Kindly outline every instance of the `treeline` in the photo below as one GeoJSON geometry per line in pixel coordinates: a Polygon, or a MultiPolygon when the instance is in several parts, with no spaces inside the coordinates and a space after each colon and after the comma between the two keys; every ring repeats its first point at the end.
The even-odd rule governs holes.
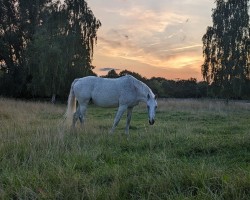
{"type": "Polygon", "coordinates": [[[205,81],[198,81],[194,77],[187,80],[168,80],[164,78],[160,77],[153,77],[149,79],[142,76],[138,73],[129,71],[128,70],[124,70],[119,73],[112,69],[103,77],[108,78],[117,78],[129,74],[133,76],[148,85],[152,90],[157,95],[162,98],[212,98],[235,99],[250,99],[250,81],[249,85],[245,85],[244,91],[241,96],[235,96],[232,92],[228,91],[223,94],[222,89],[215,84],[209,84],[205,81]]]}
{"type": "Polygon", "coordinates": [[[96,19],[85,0],[65,0],[63,4],[62,1],[46,0],[1,0],[0,13],[0,95],[12,97],[22,97],[26,98],[35,97],[51,97],[54,99],[57,94],[62,97],[67,95],[71,83],[74,78],[94,74],[92,70],[93,66],[91,64],[93,53],[93,47],[97,39],[97,31],[101,25],[100,21],[96,19]]]}
{"type": "Polygon", "coordinates": [[[129,74],[148,85],[152,90],[157,95],[162,98],[197,98],[208,97],[208,84],[205,82],[197,82],[197,80],[193,78],[187,79],[189,80],[168,80],[164,78],[160,77],[153,77],[149,79],[148,79],[140,75],[139,73],[133,72],[126,70],[121,71],[119,74],[113,69],[108,72],[106,76],[102,77],[109,78],[116,78],[129,74]]]}
{"type": "MultiPolygon", "coordinates": [[[[72,81],[76,78],[92,75],[96,75],[93,71],[92,60],[94,49],[93,47],[97,40],[97,32],[101,25],[101,23],[94,15],[88,6],[85,0],[65,0],[63,4],[62,1],[48,0],[0,0],[0,96],[31,98],[38,98],[50,97],[53,101],[57,95],[62,98],[66,98],[72,81]]],[[[194,77],[187,80],[167,80],[164,78],[155,77],[148,79],[137,73],[125,70],[117,74],[115,70],[109,71],[106,77],[118,77],[126,74],[130,74],[147,84],[157,94],[161,97],[194,98],[209,97],[213,98],[238,99],[250,99],[250,37],[249,14],[249,0],[215,0],[216,8],[212,10],[212,15],[213,25],[208,27],[206,32],[202,38],[204,62],[201,68],[202,75],[205,81],[198,82],[194,77]]]]}

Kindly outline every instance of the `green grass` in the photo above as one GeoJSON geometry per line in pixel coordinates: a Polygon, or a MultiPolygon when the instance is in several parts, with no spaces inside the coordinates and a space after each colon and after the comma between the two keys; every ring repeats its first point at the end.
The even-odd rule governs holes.
{"type": "Polygon", "coordinates": [[[112,124],[116,109],[105,109],[97,108],[91,105],[87,112],[87,118],[85,126],[72,131],[64,126],[62,120],[66,105],[52,105],[44,103],[39,103],[18,101],[1,98],[0,104],[0,199],[246,199],[250,199],[250,103],[238,102],[230,102],[226,104],[219,101],[199,100],[175,100],[159,101],[159,109],[156,116],[156,122],[155,126],[148,126],[146,108],[141,104],[134,110],[131,123],[130,135],[128,139],[125,135],[125,115],[113,135],[107,134],[112,124]]]}

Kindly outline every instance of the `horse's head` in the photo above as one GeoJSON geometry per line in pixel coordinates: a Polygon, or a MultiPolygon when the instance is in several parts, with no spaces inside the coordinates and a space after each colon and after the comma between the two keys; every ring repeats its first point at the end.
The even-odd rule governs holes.
{"type": "Polygon", "coordinates": [[[157,104],[156,97],[155,95],[148,94],[147,99],[147,106],[148,110],[149,124],[152,125],[153,125],[155,121],[155,113],[157,108],[157,104]]]}

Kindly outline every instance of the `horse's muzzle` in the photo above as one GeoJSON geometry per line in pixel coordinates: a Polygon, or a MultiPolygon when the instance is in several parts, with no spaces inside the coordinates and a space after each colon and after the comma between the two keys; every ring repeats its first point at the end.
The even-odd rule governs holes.
{"type": "Polygon", "coordinates": [[[152,125],[154,124],[155,120],[153,119],[151,120],[149,120],[149,124],[152,125]]]}

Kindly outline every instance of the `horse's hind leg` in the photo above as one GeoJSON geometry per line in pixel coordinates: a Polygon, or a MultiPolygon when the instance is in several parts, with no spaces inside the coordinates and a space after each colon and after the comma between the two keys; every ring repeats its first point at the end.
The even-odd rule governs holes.
{"type": "Polygon", "coordinates": [[[83,125],[86,111],[86,107],[87,109],[86,105],[79,105],[76,111],[73,116],[73,122],[72,127],[75,128],[75,125],[78,119],[79,119],[82,125],[83,125]]]}
{"type": "Polygon", "coordinates": [[[80,108],[79,105],[76,111],[73,115],[73,118],[72,127],[75,128],[75,125],[77,121],[80,116],[80,108]]]}
{"type": "Polygon", "coordinates": [[[86,113],[87,106],[85,105],[80,105],[79,108],[79,119],[82,125],[84,124],[84,121],[86,113]]]}

